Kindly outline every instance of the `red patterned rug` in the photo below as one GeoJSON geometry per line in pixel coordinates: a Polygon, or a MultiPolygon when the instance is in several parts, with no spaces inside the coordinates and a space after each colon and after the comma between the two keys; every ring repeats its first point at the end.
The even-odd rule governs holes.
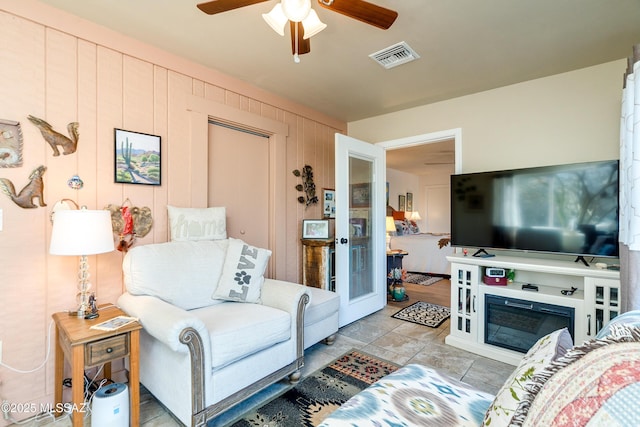
{"type": "Polygon", "coordinates": [[[306,377],[293,388],[266,404],[245,414],[240,420],[231,425],[235,427],[254,427],[258,426],[281,427],[312,427],[317,425],[328,415],[353,396],[379,379],[397,370],[399,366],[393,363],[373,356],[358,350],[352,350],[337,359],[324,368],[317,371],[306,377]]]}

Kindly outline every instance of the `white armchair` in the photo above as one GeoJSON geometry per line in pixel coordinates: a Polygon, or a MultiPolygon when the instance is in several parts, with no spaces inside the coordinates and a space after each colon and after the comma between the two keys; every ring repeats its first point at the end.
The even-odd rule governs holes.
{"type": "Polygon", "coordinates": [[[287,376],[293,381],[299,380],[299,370],[303,365],[303,330],[305,306],[309,300],[309,290],[302,285],[266,278],[261,288],[259,303],[234,302],[212,299],[217,282],[222,277],[228,241],[223,241],[175,242],[141,246],[130,250],[122,264],[127,291],[118,300],[118,305],[130,315],[139,318],[143,327],[140,340],[140,382],[181,421],[187,425],[201,426],[227,409],[265,387],[287,376]]]}

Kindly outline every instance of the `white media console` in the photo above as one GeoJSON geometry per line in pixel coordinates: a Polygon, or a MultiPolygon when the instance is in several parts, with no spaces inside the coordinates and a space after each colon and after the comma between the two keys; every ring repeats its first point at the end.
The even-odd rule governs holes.
{"type": "Polygon", "coordinates": [[[620,278],[619,271],[589,267],[577,262],[510,256],[499,256],[485,258],[455,254],[447,257],[451,264],[451,324],[450,333],[444,341],[448,344],[490,358],[515,365],[519,363],[524,354],[520,352],[485,343],[485,296],[489,295],[574,308],[574,342],[579,343],[594,338],[603,325],[619,314],[619,296],[620,278]],[[515,271],[514,281],[505,286],[487,285],[483,280],[486,268],[492,267],[515,271]],[[538,291],[523,290],[522,284],[533,284],[538,286],[538,291]],[[562,289],[578,288],[572,295],[562,295],[562,289]]]}

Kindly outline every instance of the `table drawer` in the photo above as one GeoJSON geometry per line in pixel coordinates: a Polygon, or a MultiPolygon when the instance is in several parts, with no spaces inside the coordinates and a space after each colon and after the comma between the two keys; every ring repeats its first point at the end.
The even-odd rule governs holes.
{"type": "Polygon", "coordinates": [[[85,349],[85,366],[91,366],[98,365],[128,355],[129,352],[128,343],[129,345],[128,334],[125,334],[108,338],[86,344],[85,349]]]}

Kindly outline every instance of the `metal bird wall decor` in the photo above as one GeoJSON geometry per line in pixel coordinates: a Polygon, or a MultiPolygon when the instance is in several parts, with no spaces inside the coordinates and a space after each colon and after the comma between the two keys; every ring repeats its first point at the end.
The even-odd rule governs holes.
{"type": "Polygon", "coordinates": [[[53,150],[55,156],[59,156],[60,152],[57,146],[60,146],[63,150],[64,155],[72,154],[76,151],[78,142],[79,141],[78,122],[72,122],[67,125],[68,137],[54,130],[52,126],[49,123],[42,119],[29,115],[28,120],[38,127],[43,137],[53,150]]]}

